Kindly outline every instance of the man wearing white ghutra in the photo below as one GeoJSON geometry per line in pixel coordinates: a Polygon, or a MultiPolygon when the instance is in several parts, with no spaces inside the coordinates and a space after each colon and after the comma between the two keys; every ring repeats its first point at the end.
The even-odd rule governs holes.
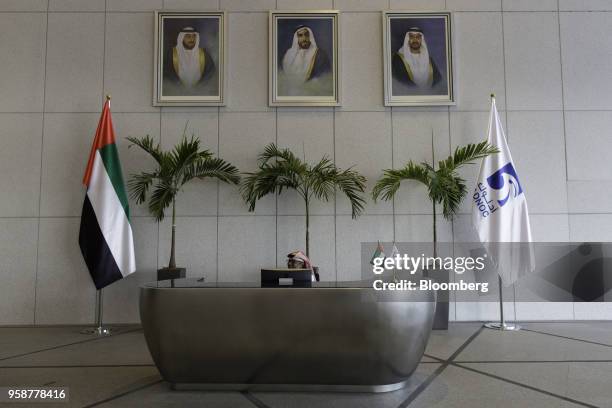
{"type": "Polygon", "coordinates": [[[432,58],[430,57],[425,36],[422,29],[418,27],[412,27],[406,32],[402,47],[392,56],[392,71],[393,77],[405,85],[422,89],[430,89],[438,84],[442,78],[440,72],[432,58]]]}
{"type": "Polygon", "coordinates": [[[187,88],[193,88],[201,82],[211,77],[215,70],[215,63],[205,48],[200,48],[200,33],[194,28],[189,26],[183,28],[179,33],[177,39],[176,46],[171,49],[165,60],[166,64],[164,72],[167,79],[173,80],[177,85],[181,85],[187,88]]]}
{"type": "Polygon", "coordinates": [[[282,60],[282,69],[286,76],[295,81],[305,82],[329,72],[331,68],[329,59],[325,52],[317,46],[316,40],[313,32],[311,28],[300,24],[296,29],[293,36],[292,46],[286,52],[282,60]]]}

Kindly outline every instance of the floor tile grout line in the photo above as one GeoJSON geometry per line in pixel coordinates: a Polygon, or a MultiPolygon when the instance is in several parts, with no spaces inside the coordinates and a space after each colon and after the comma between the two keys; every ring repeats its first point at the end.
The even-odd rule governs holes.
{"type": "Polygon", "coordinates": [[[87,405],[83,406],[83,408],[91,408],[122,397],[127,395],[144,389],[163,382],[163,379],[159,379],[155,381],[135,388],[113,396],[104,399],[87,405]]]}
{"type": "Polygon", "coordinates": [[[272,408],[256,397],[251,393],[248,391],[243,391],[239,393],[246,399],[254,405],[259,408],[272,408]]]}
{"type": "Polygon", "coordinates": [[[515,364],[535,364],[558,363],[612,363],[612,360],[599,360],[577,359],[573,360],[569,359],[567,360],[492,360],[488,361],[480,360],[475,360],[453,361],[453,363],[462,364],[504,364],[508,363],[515,364]]]}
{"type": "Polygon", "coordinates": [[[442,364],[423,382],[397,407],[399,408],[403,408],[407,407],[427,388],[446,368],[449,364],[442,364]]]}
{"type": "MultiPolygon", "coordinates": [[[[605,359],[603,360],[579,359],[568,359],[566,360],[458,360],[453,360],[453,363],[470,364],[503,364],[507,363],[530,364],[557,363],[608,363],[612,362],[612,360],[605,359]]],[[[421,361],[421,363],[444,363],[448,361],[442,358],[436,357],[430,354],[424,353],[425,358],[426,357],[437,361],[433,362],[421,361]]]]}
{"type": "Polygon", "coordinates": [[[450,362],[450,365],[482,375],[504,382],[538,392],[542,394],[558,398],[563,400],[569,402],[586,407],[593,408],[599,408],[598,406],[589,404],[585,402],[577,400],[561,395],[553,393],[552,392],[537,388],[533,386],[505,378],[469,367],[463,366],[458,363],[454,362],[450,362]]]}
{"type": "MultiPolygon", "coordinates": [[[[75,324],[69,324],[65,323],[63,324],[35,324],[37,325],[29,324],[14,324],[0,325],[0,330],[7,329],[67,329],[78,330],[83,328],[88,325],[83,323],[75,324]]],[[[122,329],[131,330],[142,329],[140,322],[135,323],[109,323],[118,330],[124,330],[122,329]]]]}
{"type": "Polygon", "coordinates": [[[140,367],[155,367],[155,364],[107,364],[97,365],[49,365],[27,366],[4,366],[0,365],[0,369],[41,369],[50,368],[54,369],[69,368],[113,368],[117,367],[121,368],[140,367]]]}
{"type": "Polygon", "coordinates": [[[450,356],[448,360],[442,362],[441,366],[439,367],[423,382],[413,391],[410,394],[404,401],[399,404],[397,408],[405,408],[409,406],[440,374],[451,364],[453,359],[457,357],[483,330],[485,326],[481,326],[450,356]]]}
{"type": "Polygon", "coordinates": [[[54,350],[65,347],[99,340],[106,339],[125,334],[140,331],[143,329],[138,327],[138,329],[128,330],[107,336],[101,337],[92,338],[70,343],[60,345],[44,349],[36,350],[31,352],[19,354],[7,357],[0,358],[0,361],[3,361],[11,359],[25,356],[42,352],[54,350]]]}
{"type": "Polygon", "coordinates": [[[480,326],[477,331],[468,338],[449,358],[448,361],[453,361],[470,343],[483,332],[484,328],[484,326],[480,326]]]}
{"type": "Polygon", "coordinates": [[[589,340],[576,338],[557,334],[549,333],[537,330],[523,328],[524,331],[534,333],[565,339],[570,340],[577,341],[600,346],[612,348],[612,344],[609,344],[597,342],[589,340]]]}
{"type": "Polygon", "coordinates": [[[423,355],[428,358],[436,360],[436,362],[441,363],[445,363],[449,361],[442,358],[436,357],[432,355],[425,353],[423,355]]]}

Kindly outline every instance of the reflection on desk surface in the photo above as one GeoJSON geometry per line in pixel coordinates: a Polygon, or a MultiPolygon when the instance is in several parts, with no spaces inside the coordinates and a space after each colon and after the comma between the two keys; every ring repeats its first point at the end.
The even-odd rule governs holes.
{"type": "MultiPolygon", "coordinates": [[[[142,287],[149,288],[235,288],[261,288],[260,282],[222,282],[208,281],[203,277],[197,278],[186,278],[145,283],[142,287]]],[[[330,281],[328,282],[312,282],[312,287],[307,289],[316,288],[372,288],[372,281],[330,281]]],[[[296,288],[286,287],[290,289],[296,288]]]]}

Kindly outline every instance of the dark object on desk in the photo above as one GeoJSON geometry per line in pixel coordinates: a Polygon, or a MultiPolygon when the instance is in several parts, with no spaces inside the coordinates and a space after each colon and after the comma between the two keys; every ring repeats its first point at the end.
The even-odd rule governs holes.
{"type": "Polygon", "coordinates": [[[174,268],[166,267],[157,270],[157,280],[159,281],[164,280],[175,279],[186,278],[186,268],[176,267],[174,268]]]}
{"type": "Polygon", "coordinates": [[[312,287],[312,269],[282,268],[271,268],[269,269],[261,269],[261,287],[312,287]]]}
{"type": "Polygon", "coordinates": [[[320,282],[319,266],[313,266],[312,269],[316,282],[320,282]]]}

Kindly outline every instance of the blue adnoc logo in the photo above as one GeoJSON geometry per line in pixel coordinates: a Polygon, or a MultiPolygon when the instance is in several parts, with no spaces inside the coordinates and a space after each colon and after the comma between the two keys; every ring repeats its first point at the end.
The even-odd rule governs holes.
{"type": "Polygon", "coordinates": [[[487,183],[492,189],[506,191],[505,197],[497,200],[500,207],[503,207],[511,197],[515,198],[522,194],[523,190],[513,164],[509,162],[490,176],[487,179],[487,183]]]}

